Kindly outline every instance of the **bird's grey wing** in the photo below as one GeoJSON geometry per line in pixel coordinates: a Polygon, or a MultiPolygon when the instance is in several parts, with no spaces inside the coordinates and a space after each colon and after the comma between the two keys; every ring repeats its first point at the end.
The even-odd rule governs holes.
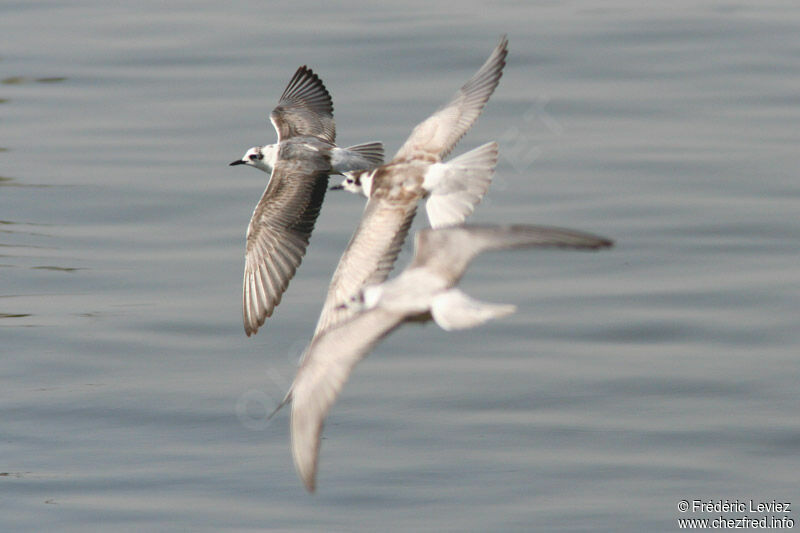
{"type": "Polygon", "coordinates": [[[279,102],[270,115],[270,119],[278,134],[278,142],[296,136],[311,136],[320,138],[332,144],[335,142],[335,128],[332,99],[320,78],[309,68],[305,66],[301,66],[290,81],[281,97],[279,102]]]}
{"type": "Polygon", "coordinates": [[[445,277],[453,284],[458,281],[473,258],[484,251],[507,249],[539,247],[557,247],[583,249],[597,249],[610,246],[614,243],[606,238],[580,231],[553,227],[529,225],[466,225],[435,229],[424,229],[417,232],[415,240],[415,255],[408,269],[423,268],[436,275],[445,277]]]}
{"type": "Polygon", "coordinates": [[[302,260],[322,204],[328,183],[328,166],[322,161],[291,159],[287,160],[279,159],[275,166],[269,183],[254,211],[247,233],[243,289],[243,317],[245,333],[249,336],[257,331],[278,304],[302,260]]]}
{"type": "Polygon", "coordinates": [[[353,308],[344,306],[366,286],[383,282],[389,275],[407,235],[417,208],[417,202],[405,202],[395,203],[383,198],[372,197],[367,202],[363,216],[338,264],[331,281],[315,331],[315,336],[354,315],[353,308]]]}
{"type": "Polygon", "coordinates": [[[499,83],[507,54],[508,40],[504,35],[491,55],[471,79],[464,84],[449,102],[424,121],[416,126],[407,140],[395,156],[394,160],[402,160],[416,157],[420,154],[433,154],[443,159],[450,152],[476,121],[489,98],[499,83]]]}
{"type": "Polygon", "coordinates": [[[371,351],[377,343],[402,323],[403,316],[378,308],[357,314],[349,320],[313,339],[291,388],[290,393],[292,404],[290,425],[291,429],[292,451],[295,467],[307,490],[314,491],[323,422],[355,365],[371,351]]]}

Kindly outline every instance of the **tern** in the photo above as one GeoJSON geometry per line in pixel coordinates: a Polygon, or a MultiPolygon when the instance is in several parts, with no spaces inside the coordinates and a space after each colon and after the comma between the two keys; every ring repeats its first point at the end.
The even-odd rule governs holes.
{"type": "Polygon", "coordinates": [[[404,242],[421,199],[428,197],[427,212],[432,225],[436,227],[461,223],[485,193],[497,162],[497,144],[486,144],[447,163],[441,163],[476,121],[501,78],[507,52],[508,40],[504,35],[487,60],[445,105],[415,127],[409,137],[390,162],[371,170],[346,173],[344,183],[341,187],[368,197],[362,218],[336,268],[315,331],[315,336],[352,315],[352,310],[343,304],[367,284],[380,283],[386,279],[404,242]]]}
{"type": "Polygon", "coordinates": [[[346,305],[355,308],[355,313],[346,320],[314,337],[306,351],[295,378],[282,404],[292,402],[290,427],[293,459],[298,474],[309,493],[315,490],[321,434],[324,420],[355,365],[372,351],[381,340],[404,323],[434,321],[446,331],[473,327],[492,319],[508,315],[515,310],[515,306],[482,302],[471,298],[456,287],[471,260],[484,251],[509,249],[551,247],[598,249],[611,246],[612,241],[603,237],[572,230],[541,226],[519,225],[504,226],[476,225],[422,230],[416,233],[414,258],[405,270],[390,281],[366,287],[346,305]]]}
{"type": "Polygon", "coordinates": [[[319,77],[309,67],[301,66],[296,72],[269,117],[278,135],[278,143],[250,148],[241,159],[231,162],[230,166],[247,165],[271,174],[265,191],[255,208],[247,230],[243,293],[243,319],[245,333],[249,336],[257,332],[279,303],[304,255],[327,189],[329,175],[374,168],[383,162],[383,146],[379,141],[345,148],[336,147],[332,99],[319,77]]]}
{"type": "MultiPolygon", "coordinates": [[[[431,227],[436,228],[462,223],[473,211],[486,193],[493,177],[498,158],[498,146],[496,142],[489,142],[446,162],[434,163],[427,168],[422,180],[421,187],[423,196],[426,200],[426,211],[431,227]]],[[[341,185],[332,186],[329,190],[343,190],[369,198],[372,191],[372,184],[375,172],[345,172],[341,185]]]]}

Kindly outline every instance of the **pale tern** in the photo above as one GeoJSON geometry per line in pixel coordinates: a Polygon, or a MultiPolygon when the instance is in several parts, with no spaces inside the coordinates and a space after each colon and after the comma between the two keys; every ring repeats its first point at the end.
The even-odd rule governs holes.
{"type": "Polygon", "coordinates": [[[514,305],[491,304],[472,299],[456,287],[471,260],[484,251],[518,248],[553,247],[584,249],[599,249],[613,245],[609,239],[573,230],[529,225],[485,226],[456,226],[439,229],[425,229],[416,233],[414,258],[408,267],[395,278],[381,284],[367,286],[346,305],[355,309],[349,318],[314,337],[306,351],[295,378],[282,404],[292,401],[290,422],[293,460],[299,476],[309,492],[314,490],[323,422],[355,365],[373,350],[382,339],[404,323],[433,320],[446,331],[474,327],[488,320],[512,313],[515,309],[514,305]]]}

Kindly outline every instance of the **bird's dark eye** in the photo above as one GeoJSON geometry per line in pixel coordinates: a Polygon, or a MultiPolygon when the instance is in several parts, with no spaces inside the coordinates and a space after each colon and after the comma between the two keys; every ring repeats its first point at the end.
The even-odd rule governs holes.
{"type": "Polygon", "coordinates": [[[263,159],[263,155],[260,153],[254,153],[249,156],[250,161],[255,160],[261,160],[263,159]]]}
{"type": "Polygon", "coordinates": [[[346,181],[349,184],[353,184],[354,182],[355,181],[351,178],[347,178],[346,181]]]}

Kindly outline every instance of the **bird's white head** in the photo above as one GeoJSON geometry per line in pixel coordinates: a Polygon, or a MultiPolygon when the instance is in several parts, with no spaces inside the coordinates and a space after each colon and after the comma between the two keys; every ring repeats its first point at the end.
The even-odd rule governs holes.
{"type": "Polygon", "coordinates": [[[380,299],[382,288],[376,285],[367,287],[352,295],[337,307],[337,309],[348,309],[355,312],[361,312],[375,307],[380,299]]]}
{"type": "Polygon", "coordinates": [[[277,145],[267,145],[263,146],[256,146],[249,149],[247,151],[241,159],[231,162],[230,166],[240,165],[242,164],[254,167],[267,173],[271,173],[277,158],[277,145]]]}
{"type": "Polygon", "coordinates": [[[369,171],[354,171],[343,173],[343,178],[341,184],[330,188],[333,190],[345,190],[354,194],[358,194],[369,198],[372,184],[373,172],[369,171]]]}
{"type": "Polygon", "coordinates": [[[363,305],[365,309],[371,309],[376,307],[382,296],[383,292],[383,287],[380,285],[372,285],[364,288],[362,293],[363,295],[363,305]]]}

